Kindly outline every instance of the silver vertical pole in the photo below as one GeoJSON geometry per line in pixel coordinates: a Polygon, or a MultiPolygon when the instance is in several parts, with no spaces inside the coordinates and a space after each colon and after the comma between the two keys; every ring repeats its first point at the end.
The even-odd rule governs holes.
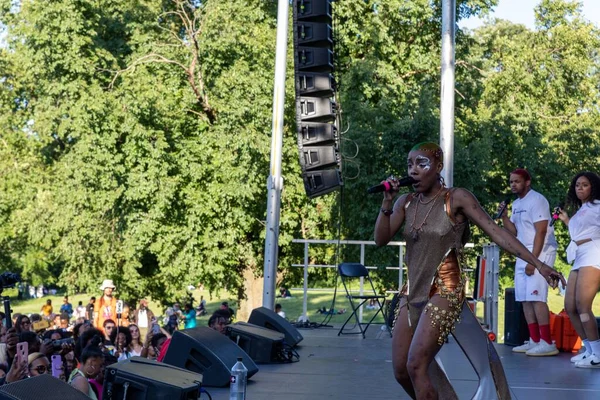
{"type": "MultiPolygon", "coordinates": [[[[365,247],[364,243],[361,243],[360,248],[360,263],[365,266],[365,247]]],[[[360,280],[359,293],[361,297],[364,293],[364,277],[360,276],[359,282],[360,280]]],[[[359,320],[362,324],[363,316],[363,306],[361,305],[359,309],[359,320]]]]}
{"type": "Polygon", "coordinates": [[[288,24],[289,0],[278,0],[276,52],[273,105],[272,139],[270,165],[270,174],[267,181],[268,194],[267,199],[267,220],[264,259],[264,273],[263,306],[272,310],[274,309],[276,278],[278,259],[278,243],[281,193],[283,186],[283,180],[281,174],[282,148],[283,142],[283,124],[285,93],[286,65],[288,34],[288,24]]]}
{"type": "Polygon", "coordinates": [[[308,280],[308,274],[309,252],[309,244],[307,241],[304,246],[304,252],[303,285],[303,308],[302,321],[306,322],[308,321],[307,312],[307,302],[308,280]]]}
{"type": "Polygon", "coordinates": [[[447,186],[452,187],[453,183],[454,145],[454,104],[455,100],[454,96],[455,82],[455,29],[456,7],[456,0],[442,0],[442,43],[441,66],[441,94],[440,117],[440,145],[444,153],[444,168],[442,172],[443,177],[447,186]]]}

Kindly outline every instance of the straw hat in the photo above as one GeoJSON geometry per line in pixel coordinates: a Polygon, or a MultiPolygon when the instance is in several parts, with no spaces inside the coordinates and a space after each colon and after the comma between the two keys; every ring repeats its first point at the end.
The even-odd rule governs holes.
{"type": "Polygon", "coordinates": [[[107,288],[111,288],[115,289],[116,287],[113,282],[113,281],[109,279],[105,279],[107,280],[104,280],[100,288],[100,290],[103,290],[107,288]]]}

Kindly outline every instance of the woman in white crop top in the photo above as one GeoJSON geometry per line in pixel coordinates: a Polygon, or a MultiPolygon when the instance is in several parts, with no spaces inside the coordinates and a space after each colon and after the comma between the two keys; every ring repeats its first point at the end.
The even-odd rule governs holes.
{"type": "Polygon", "coordinates": [[[576,212],[570,219],[566,211],[560,210],[559,218],[568,226],[571,240],[567,250],[567,259],[569,263],[574,262],[569,276],[565,297],[565,307],[574,328],[585,344],[585,351],[571,358],[576,367],[585,368],[600,368],[600,342],[596,320],[592,310],[592,303],[600,287],[600,178],[597,174],[590,172],[581,172],[573,178],[567,196],[567,208],[576,212]]]}

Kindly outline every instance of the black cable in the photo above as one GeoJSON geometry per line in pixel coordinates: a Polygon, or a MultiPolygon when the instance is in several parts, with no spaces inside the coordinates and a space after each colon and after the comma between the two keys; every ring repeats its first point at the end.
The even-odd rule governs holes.
{"type": "Polygon", "coordinates": [[[208,397],[209,400],[212,400],[212,396],[211,395],[206,389],[202,388],[201,389],[200,399],[202,397],[202,393],[206,393],[208,397]]]}

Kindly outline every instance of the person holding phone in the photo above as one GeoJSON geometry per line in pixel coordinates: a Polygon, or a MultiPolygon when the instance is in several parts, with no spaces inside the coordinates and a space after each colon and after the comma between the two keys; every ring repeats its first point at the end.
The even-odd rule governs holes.
{"type": "Polygon", "coordinates": [[[600,338],[592,305],[600,286],[600,177],[592,172],[580,172],[572,180],[568,191],[566,208],[572,213],[570,218],[566,210],[560,209],[559,219],[568,226],[571,241],[567,249],[567,261],[573,264],[570,272],[564,301],[565,309],[574,328],[584,343],[585,351],[571,358],[576,367],[581,368],[600,369],[600,338]]]}

